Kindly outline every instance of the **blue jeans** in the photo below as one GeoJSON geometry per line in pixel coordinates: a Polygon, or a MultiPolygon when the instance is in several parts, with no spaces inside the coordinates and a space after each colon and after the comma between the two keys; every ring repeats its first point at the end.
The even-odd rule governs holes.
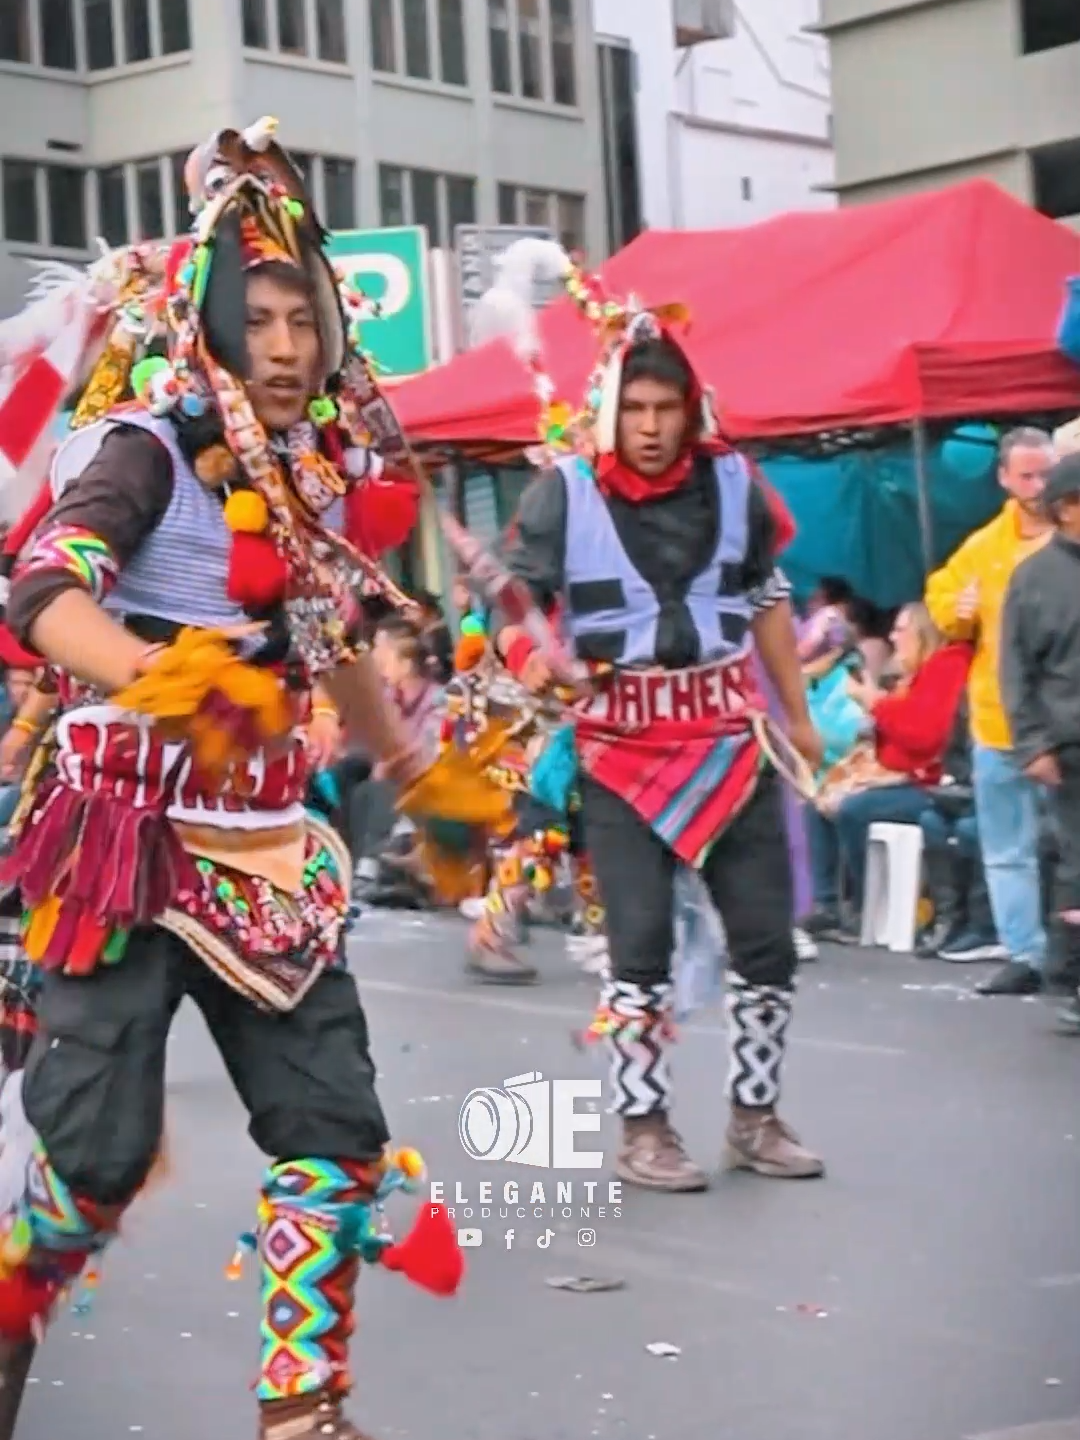
{"type": "Polygon", "coordinates": [[[815,906],[822,910],[836,910],[840,899],[840,869],[842,864],[851,881],[851,892],[860,908],[863,897],[867,837],[871,825],[878,822],[918,824],[927,808],[926,793],[915,785],[902,784],[865,790],[847,797],[840,805],[834,819],[825,817],[809,804],[806,809],[806,823],[811,855],[815,906]]]}
{"type": "Polygon", "coordinates": [[[999,750],[976,744],[973,748],[973,780],[984,868],[997,932],[1012,959],[1042,969],[1045,963],[1047,940],[1042,918],[1039,867],[1039,793],[1037,785],[1025,776],[1010,750],[999,750]]]}

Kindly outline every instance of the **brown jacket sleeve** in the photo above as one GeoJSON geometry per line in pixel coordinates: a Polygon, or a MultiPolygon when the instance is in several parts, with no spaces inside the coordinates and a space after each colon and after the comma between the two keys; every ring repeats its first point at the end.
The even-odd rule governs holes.
{"type": "Polygon", "coordinates": [[[79,575],[50,559],[50,539],[59,529],[84,531],[105,543],[118,570],[122,570],[163,517],[173,494],[173,464],[167,449],[153,436],[140,428],[120,426],[108,435],[88,467],[70,483],[41,526],[27,557],[14,576],[5,619],[20,643],[27,644],[30,630],[38,617],[61,591],[82,585],[79,575]]]}

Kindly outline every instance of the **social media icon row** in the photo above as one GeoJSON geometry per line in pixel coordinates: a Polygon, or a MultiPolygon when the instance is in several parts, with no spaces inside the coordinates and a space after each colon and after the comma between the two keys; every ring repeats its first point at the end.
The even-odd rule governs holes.
{"type": "MultiPolygon", "coordinates": [[[[457,1242],[460,1248],[477,1248],[483,1245],[483,1231],[479,1228],[458,1228],[457,1233],[457,1242]]],[[[577,1244],[582,1247],[591,1247],[596,1245],[596,1231],[591,1228],[582,1228],[577,1233],[577,1244]]],[[[549,1228],[536,1238],[536,1247],[543,1249],[550,1248],[556,1233],[549,1228]]],[[[516,1239],[516,1231],[512,1228],[504,1231],[503,1242],[507,1250],[512,1249],[516,1239]]]]}

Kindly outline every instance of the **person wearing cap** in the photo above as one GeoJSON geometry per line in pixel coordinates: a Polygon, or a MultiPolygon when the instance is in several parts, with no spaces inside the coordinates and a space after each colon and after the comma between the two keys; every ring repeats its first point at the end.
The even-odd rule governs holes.
{"type": "Polygon", "coordinates": [[[1001,686],[1017,758],[1027,776],[1048,792],[1058,855],[1055,886],[1051,981],[1069,992],[1070,1002],[1060,1015],[1064,1024],[1080,1035],[1080,724],[1080,455],[1079,451],[1060,459],[1048,475],[1042,499],[1055,530],[1048,544],[1017,567],[1009,586],[1004,606],[1001,653],[1001,686]]]}

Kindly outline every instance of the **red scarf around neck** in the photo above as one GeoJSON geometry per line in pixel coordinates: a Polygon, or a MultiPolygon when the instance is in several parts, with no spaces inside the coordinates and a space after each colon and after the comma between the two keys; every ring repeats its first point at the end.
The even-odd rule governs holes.
{"type": "MultiPolygon", "coordinates": [[[[626,465],[614,454],[599,457],[595,466],[597,482],[604,498],[618,497],[634,505],[674,493],[686,483],[698,456],[704,455],[710,458],[731,453],[731,447],[721,440],[707,440],[686,447],[670,468],[658,477],[644,477],[626,465]]],[[[779,554],[790,544],[796,533],[793,517],[781,497],[765,478],[759,467],[752,460],[748,462],[752,476],[763,493],[775,526],[774,553],[779,554]]]]}

